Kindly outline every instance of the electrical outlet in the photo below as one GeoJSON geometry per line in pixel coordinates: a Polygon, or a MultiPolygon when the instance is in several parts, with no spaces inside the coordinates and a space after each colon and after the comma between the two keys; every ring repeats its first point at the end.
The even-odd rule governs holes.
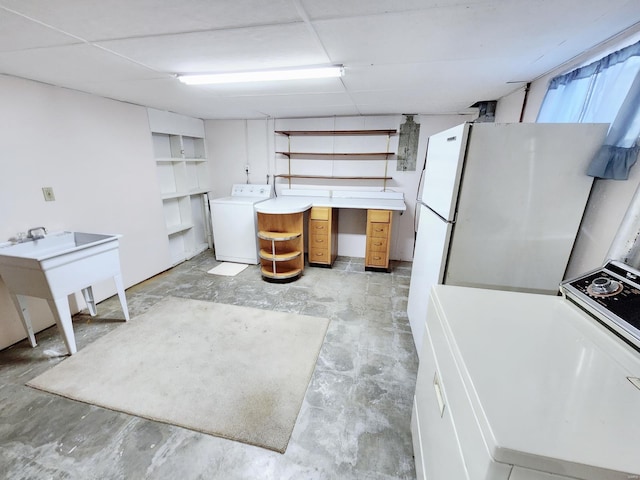
{"type": "Polygon", "coordinates": [[[43,187],[42,189],[45,201],[55,201],[55,198],[54,193],[52,187],[43,187]]]}

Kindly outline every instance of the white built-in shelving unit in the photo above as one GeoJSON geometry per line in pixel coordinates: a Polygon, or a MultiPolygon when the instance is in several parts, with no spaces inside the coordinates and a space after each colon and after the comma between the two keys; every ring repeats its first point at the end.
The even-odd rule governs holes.
{"type": "Polygon", "coordinates": [[[172,265],[177,264],[209,248],[210,242],[207,201],[208,183],[208,162],[205,149],[204,124],[201,120],[161,111],[148,109],[155,162],[162,203],[172,265]]]}

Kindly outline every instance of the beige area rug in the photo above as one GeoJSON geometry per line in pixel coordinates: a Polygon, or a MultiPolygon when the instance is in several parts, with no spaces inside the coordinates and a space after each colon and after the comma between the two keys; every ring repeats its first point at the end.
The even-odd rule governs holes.
{"type": "Polygon", "coordinates": [[[134,318],[29,382],[29,386],[102,407],[262,447],[283,453],[288,444],[329,323],[328,319],[187,299],[167,297],[143,314],[134,318]]]}
{"type": "Polygon", "coordinates": [[[208,271],[207,273],[216,275],[227,276],[234,276],[245,270],[249,266],[246,264],[241,264],[228,262],[224,262],[208,271]]]}

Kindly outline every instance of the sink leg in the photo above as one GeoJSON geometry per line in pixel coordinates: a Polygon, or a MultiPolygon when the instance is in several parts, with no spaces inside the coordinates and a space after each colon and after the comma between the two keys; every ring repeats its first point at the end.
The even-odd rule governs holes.
{"type": "Polygon", "coordinates": [[[23,326],[28,336],[30,343],[32,347],[36,347],[37,345],[34,334],[29,313],[27,309],[26,299],[20,295],[10,294],[10,296],[18,313],[23,326]]]}
{"type": "Polygon", "coordinates": [[[118,274],[113,277],[118,294],[119,299],[126,321],[130,320],[123,282],[121,274],[118,274]]]}
{"type": "Polygon", "coordinates": [[[92,316],[96,316],[97,314],[96,306],[91,285],[89,287],[82,289],[82,293],[90,314],[92,316]]]}
{"type": "Polygon", "coordinates": [[[77,352],[69,305],[67,296],[51,300],[47,300],[56,321],[58,327],[63,336],[65,344],[70,355],[71,355],[77,352]]]}

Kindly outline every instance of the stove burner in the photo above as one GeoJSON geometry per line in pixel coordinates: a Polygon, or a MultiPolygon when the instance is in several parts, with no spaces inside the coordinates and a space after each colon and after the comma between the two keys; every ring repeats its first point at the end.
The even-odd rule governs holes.
{"type": "Polygon", "coordinates": [[[623,287],[621,283],[606,277],[596,277],[587,288],[587,293],[593,296],[598,297],[606,297],[610,296],[615,295],[622,291],[623,287]]]}

